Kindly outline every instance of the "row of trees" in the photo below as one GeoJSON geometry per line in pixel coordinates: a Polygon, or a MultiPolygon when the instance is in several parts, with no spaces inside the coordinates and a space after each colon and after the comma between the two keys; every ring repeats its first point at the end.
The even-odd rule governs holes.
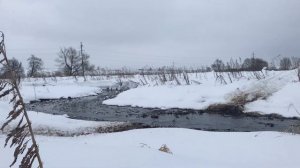
{"type": "MultiPolygon", "coordinates": [[[[58,56],[56,60],[59,70],[54,73],[63,76],[85,76],[85,74],[94,70],[95,66],[91,64],[90,64],[89,60],[90,56],[86,53],[82,52],[78,52],[75,48],[71,47],[67,48],[63,48],[59,50],[58,56]]],[[[42,59],[33,55],[32,55],[27,59],[28,65],[27,72],[25,75],[25,71],[23,66],[21,62],[15,58],[10,59],[9,62],[10,66],[14,70],[18,77],[38,77],[45,76],[45,73],[43,72],[44,68],[44,63],[42,59]]],[[[7,66],[4,66],[0,68],[0,74],[1,78],[7,78],[9,74],[9,70],[7,66]]]]}
{"type": "Polygon", "coordinates": [[[211,66],[212,69],[217,72],[228,71],[259,71],[263,69],[264,68],[266,68],[270,70],[289,70],[298,68],[300,65],[300,58],[294,57],[290,58],[286,57],[281,58],[279,62],[279,67],[276,67],[276,66],[273,61],[269,66],[268,62],[260,58],[255,58],[254,56],[251,58],[246,58],[243,62],[241,59],[237,60],[235,60],[231,59],[229,62],[225,63],[221,60],[217,58],[211,66]]]}
{"type": "Polygon", "coordinates": [[[285,57],[281,59],[280,62],[280,69],[282,70],[286,70],[295,69],[299,67],[300,63],[300,58],[296,57],[290,57],[292,58],[285,57]]]}

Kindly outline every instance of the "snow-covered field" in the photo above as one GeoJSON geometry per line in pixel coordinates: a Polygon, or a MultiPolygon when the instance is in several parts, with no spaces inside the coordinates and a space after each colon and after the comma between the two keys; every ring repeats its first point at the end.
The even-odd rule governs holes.
{"type": "Polygon", "coordinates": [[[34,100],[42,98],[59,98],[63,97],[65,98],[70,96],[71,97],[78,97],[91,95],[95,95],[95,94],[100,92],[101,91],[100,87],[113,85],[112,84],[116,81],[112,80],[101,80],[101,83],[97,80],[93,80],[83,81],[82,77],[77,79],[79,80],[75,80],[74,78],[66,77],[61,77],[54,80],[53,80],[49,78],[45,80],[37,78],[37,79],[32,78],[23,80],[21,84],[21,92],[23,96],[25,101],[28,102],[31,100],[34,100]]]}
{"type": "MultiPolygon", "coordinates": [[[[300,164],[298,156],[300,149],[300,135],[275,132],[237,132],[233,133],[217,132],[211,132],[174,128],[144,129],[127,131],[118,133],[97,134],[95,129],[120,124],[120,123],[86,121],[70,119],[66,116],[60,116],[33,112],[29,112],[35,132],[44,131],[55,131],[70,134],[91,133],[87,135],[68,137],[47,136],[39,135],[37,137],[45,167],[52,168],[68,167],[73,168],[89,167],[118,168],[143,168],[170,167],[175,168],[222,167],[234,168],[247,167],[298,168],[300,164]],[[165,143],[170,149],[172,154],[165,153],[158,150],[165,143]]],[[[106,100],[107,104],[129,105],[147,107],[154,107],[167,108],[171,107],[203,109],[212,104],[219,103],[230,103],[234,96],[247,93],[249,99],[259,93],[264,99],[260,98],[246,105],[246,111],[258,111],[264,113],[277,113],[286,116],[298,116],[297,110],[300,109],[300,84],[296,82],[296,71],[274,72],[267,71],[265,79],[257,80],[251,74],[247,74],[238,80],[234,78],[231,84],[226,76],[227,86],[215,80],[213,72],[200,75],[193,74],[189,75],[193,84],[176,86],[173,82],[168,82],[162,85],[149,78],[148,84],[122,93],[114,99],[106,100]]],[[[101,87],[112,86],[118,79],[89,80],[85,82],[68,78],[59,78],[58,81],[45,81],[41,79],[23,81],[21,91],[26,101],[42,98],[76,97],[94,94],[101,91],[101,87]]],[[[3,148],[6,135],[0,133],[0,167],[8,167],[13,159],[13,151],[9,147],[3,148]]],[[[10,107],[8,100],[2,99],[0,103],[0,125],[4,122],[10,107]]],[[[137,76],[131,79],[123,79],[130,80],[140,83],[141,78],[137,76]]]]}
{"type": "MultiPolygon", "coordinates": [[[[298,168],[300,164],[298,154],[300,150],[300,136],[274,132],[229,133],[211,132],[200,131],[184,129],[159,129],[149,129],[135,130],[117,133],[92,135],[75,137],[52,137],[38,136],[38,140],[45,168],[90,168],[94,167],[101,168],[164,168],[168,167],[173,168],[197,168],[201,167],[210,168],[274,168],[298,168]],[[163,144],[167,145],[173,154],[164,153],[158,150],[163,144]]],[[[13,152],[8,148],[0,149],[0,167],[8,167],[12,159],[13,152]]],[[[4,143],[5,136],[0,135],[0,144],[4,143]]]]}

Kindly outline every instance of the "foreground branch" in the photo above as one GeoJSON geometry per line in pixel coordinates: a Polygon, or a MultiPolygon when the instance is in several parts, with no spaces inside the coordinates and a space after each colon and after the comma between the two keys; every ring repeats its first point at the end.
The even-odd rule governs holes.
{"type": "Polygon", "coordinates": [[[2,125],[1,130],[2,131],[11,123],[15,120],[19,120],[17,126],[9,132],[5,141],[5,146],[7,146],[11,139],[10,147],[15,146],[14,159],[10,166],[10,167],[14,165],[17,160],[19,155],[21,155],[27,150],[21,162],[19,167],[24,168],[31,168],[35,160],[37,159],[39,168],[43,168],[42,160],[39,153],[39,149],[34,136],[30,120],[27,112],[25,106],[24,102],[19,89],[20,78],[16,74],[12,68],[11,68],[7,57],[6,52],[4,41],[4,34],[0,31],[1,40],[0,43],[0,63],[8,70],[9,74],[6,79],[0,79],[0,99],[7,96],[11,96],[10,101],[13,105],[13,109],[10,111],[6,122],[2,125]],[[32,142],[31,146],[27,148],[28,142],[32,142]]]}

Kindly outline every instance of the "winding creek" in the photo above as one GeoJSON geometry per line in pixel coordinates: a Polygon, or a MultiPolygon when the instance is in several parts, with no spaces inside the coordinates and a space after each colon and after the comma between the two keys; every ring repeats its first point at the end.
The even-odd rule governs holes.
{"type": "Polygon", "coordinates": [[[97,121],[118,121],[131,123],[136,126],[133,128],[145,128],[168,127],[187,128],[212,131],[286,131],[292,127],[300,125],[300,119],[296,118],[286,118],[275,115],[262,115],[254,113],[243,113],[240,108],[230,105],[222,105],[217,107],[204,110],[182,109],[173,108],[173,109],[146,108],[126,106],[116,106],[101,104],[104,100],[115,97],[120,92],[112,91],[104,91],[96,96],[90,96],[86,97],[62,99],[42,100],[30,103],[26,105],[28,110],[41,112],[60,115],[67,114],[70,118],[97,121]]]}

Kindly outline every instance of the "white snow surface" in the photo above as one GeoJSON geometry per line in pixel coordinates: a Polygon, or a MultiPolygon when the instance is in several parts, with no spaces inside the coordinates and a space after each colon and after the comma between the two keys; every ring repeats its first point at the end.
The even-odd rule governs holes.
{"type": "Polygon", "coordinates": [[[104,101],[105,104],[114,105],[127,105],[145,107],[173,108],[190,108],[201,109],[205,108],[209,105],[217,103],[225,103],[229,101],[224,96],[232,92],[236,89],[238,85],[223,85],[218,87],[209,85],[191,85],[173,86],[165,85],[163,86],[150,86],[142,87],[126,91],[118,95],[116,98],[104,101]]]}
{"type": "Polygon", "coordinates": [[[111,85],[113,81],[107,80],[93,80],[83,81],[83,78],[78,78],[76,81],[74,78],[66,77],[59,77],[54,80],[49,79],[51,78],[46,78],[46,80],[44,80],[40,78],[29,78],[22,81],[21,84],[20,88],[22,96],[23,96],[25,101],[28,102],[31,100],[36,100],[42,98],[59,98],[64,97],[62,98],[71,97],[79,97],[83,96],[94,95],[99,92],[101,91],[100,86],[107,85],[111,85]]]}
{"type": "Polygon", "coordinates": [[[300,88],[300,84],[297,80],[297,73],[294,69],[290,71],[264,71],[265,78],[259,80],[255,78],[252,72],[244,72],[243,77],[236,79],[232,79],[232,83],[225,72],[224,77],[227,84],[221,84],[214,76],[213,72],[205,73],[205,75],[198,77],[193,74],[190,75],[191,80],[196,81],[190,85],[147,85],[126,91],[120,94],[116,97],[112,99],[104,101],[104,104],[113,105],[126,105],[144,107],[171,108],[181,108],[204,109],[213,104],[232,103],[231,99],[238,95],[243,94],[247,95],[247,99],[251,99],[257,95],[262,95],[258,99],[246,105],[246,112],[258,112],[267,114],[276,113],[288,117],[299,117],[300,105],[300,100],[299,96],[300,88]]]}
{"type": "MultiPolygon", "coordinates": [[[[285,133],[271,132],[237,132],[233,133],[225,132],[211,132],[174,128],[161,128],[159,129],[144,129],[127,131],[118,133],[102,134],[95,134],[71,137],[42,136],[38,135],[37,138],[45,168],[80,168],[84,167],[123,168],[151,168],[155,167],[190,168],[206,167],[213,168],[235,168],[246,167],[298,168],[300,164],[298,156],[300,149],[300,136],[285,133]],[[164,143],[168,146],[173,154],[164,153],[158,150],[164,143]]],[[[226,77],[227,86],[216,82],[212,73],[207,73],[201,77],[191,74],[192,85],[178,86],[171,83],[161,86],[154,86],[156,82],[120,94],[117,98],[108,101],[115,101],[120,104],[139,105],[166,108],[172,107],[189,108],[204,108],[213,103],[224,103],[229,101],[232,96],[242,93],[254,94],[260,92],[268,97],[264,100],[260,99],[245,106],[250,111],[260,111],[264,113],[277,113],[289,116],[296,115],[295,110],[299,108],[299,83],[295,83],[295,71],[269,72],[266,78],[258,81],[249,75],[230,83],[226,77]],[[129,102],[124,101],[129,98],[129,102]],[[147,100],[151,101],[147,105],[147,100]],[[288,109],[283,113],[283,109],[288,109]]],[[[22,89],[23,97],[27,102],[36,98],[48,98],[73,97],[94,94],[99,91],[99,86],[105,86],[112,85],[115,80],[97,80],[85,82],[79,80],[74,82],[74,79],[61,78],[56,82],[52,83],[39,80],[22,82],[22,89]],[[33,94],[33,85],[35,85],[36,94],[33,94]]],[[[85,131],[114,123],[74,120],[67,117],[33,112],[28,112],[35,130],[44,129],[57,130],[71,132],[85,131]]],[[[8,167],[13,160],[13,149],[1,146],[0,151],[0,167],[8,167]]],[[[2,99],[0,103],[0,125],[4,122],[10,107],[8,100],[2,99]]],[[[4,144],[6,136],[0,133],[0,144],[4,144]]],[[[138,81],[136,77],[132,80],[138,81]]],[[[14,167],[18,167],[17,163],[14,167]]]]}
{"type": "Polygon", "coordinates": [[[277,92],[276,92],[268,98],[264,100],[258,100],[250,103],[246,105],[246,111],[257,111],[263,113],[269,114],[274,113],[280,114],[287,117],[292,117],[297,116],[295,117],[300,117],[300,83],[289,83],[277,92]]]}
{"type": "MultiPolygon", "coordinates": [[[[94,168],[157,168],[196,168],[200,167],[213,168],[264,168],[268,167],[277,168],[298,168],[300,164],[298,154],[300,150],[300,136],[282,133],[274,132],[228,133],[218,132],[209,132],[185,129],[164,129],[142,129],[110,134],[103,134],[73,137],[52,137],[38,136],[37,138],[45,168],[80,168],[85,167],[94,168]],[[158,150],[165,143],[173,154],[164,153],[158,150]]],[[[6,167],[11,163],[13,152],[10,148],[0,149],[0,167],[6,167]]],[[[0,135],[0,144],[4,144],[5,136],[0,135]]]]}

